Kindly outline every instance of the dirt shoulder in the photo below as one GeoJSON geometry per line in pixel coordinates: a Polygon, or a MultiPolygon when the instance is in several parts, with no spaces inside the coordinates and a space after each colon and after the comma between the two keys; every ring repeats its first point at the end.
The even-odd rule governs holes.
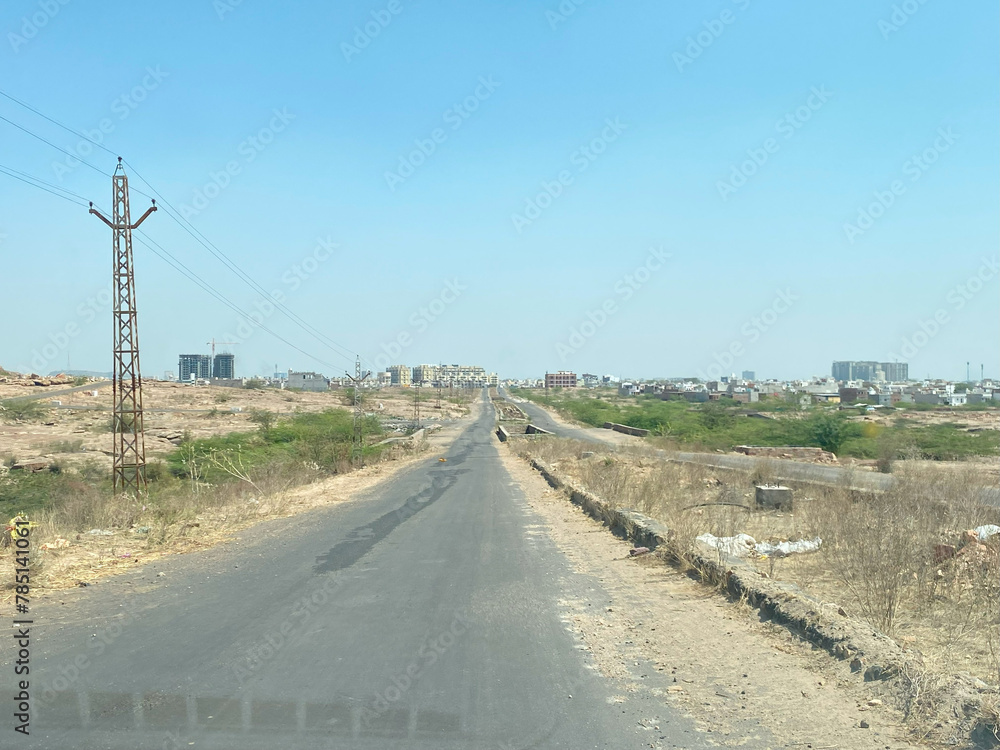
{"type": "Polygon", "coordinates": [[[861,683],[845,663],[838,663],[806,645],[783,628],[759,621],[752,609],[734,604],[651,557],[629,558],[630,544],[617,538],[555,490],[508,449],[501,447],[501,456],[510,475],[521,486],[530,507],[544,519],[547,534],[579,572],[599,578],[610,600],[599,610],[580,602],[566,602],[568,620],[604,674],[622,681],[622,701],[646,688],[626,668],[641,658],[655,665],[657,670],[674,675],[675,687],[659,699],[688,713],[711,740],[721,746],[738,746],[750,739],[772,734],[776,747],[853,748],[876,750],[916,747],[909,742],[899,714],[881,702],[878,685],[861,683]]]}

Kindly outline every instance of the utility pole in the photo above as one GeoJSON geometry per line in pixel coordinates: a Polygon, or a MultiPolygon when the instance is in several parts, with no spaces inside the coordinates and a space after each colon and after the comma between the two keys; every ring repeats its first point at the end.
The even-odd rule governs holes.
{"type": "Polygon", "coordinates": [[[354,409],[352,455],[352,464],[361,465],[363,461],[363,415],[360,391],[361,385],[371,374],[369,370],[362,375],[360,357],[356,357],[355,376],[345,372],[345,376],[352,381],[354,388],[354,409]]]}
{"type": "Polygon", "coordinates": [[[132,245],[132,230],[136,228],[157,209],[154,200],[151,206],[134,225],[130,223],[128,180],[119,157],[119,162],[113,175],[113,217],[111,222],[90,204],[90,213],[94,214],[112,229],[114,262],[113,271],[113,314],[114,328],[113,407],[112,430],[114,444],[113,451],[113,491],[116,496],[130,494],[136,497],[145,492],[146,486],[141,380],[132,245]]]}
{"type": "Polygon", "coordinates": [[[415,429],[419,429],[420,425],[419,391],[420,390],[414,386],[414,419],[415,429]]]}

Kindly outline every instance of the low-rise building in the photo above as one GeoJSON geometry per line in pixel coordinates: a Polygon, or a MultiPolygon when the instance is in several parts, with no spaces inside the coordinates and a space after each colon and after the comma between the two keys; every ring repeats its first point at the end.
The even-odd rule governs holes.
{"type": "Polygon", "coordinates": [[[286,383],[286,387],[290,389],[298,389],[303,391],[316,392],[321,392],[329,390],[329,383],[326,377],[321,374],[313,372],[296,372],[289,370],[286,383]]]}
{"type": "Polygon", "coordinates": [[[548,388],[562,387],[569,388],[577,386],[577,374],[567,371],[560,371],[556,373],[545,373],[545,387],[548,388]]]}

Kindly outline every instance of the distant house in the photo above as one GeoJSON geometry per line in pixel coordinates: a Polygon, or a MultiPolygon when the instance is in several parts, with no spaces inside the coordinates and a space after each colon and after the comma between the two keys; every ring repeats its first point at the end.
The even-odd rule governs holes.
{"type": "Polygon", "coordinates": [[[313,372],[297,372],[289,371],[286,387],[290,389],[298,389],[311,392],[322,392],[329,390],[329,381],[321,374],[313,372]]]}
{"type": "Polygon", "coordinates": [[[869,399],[869,389],[858,387],[841,387],[839,390],[840,400],[842,403],[865,402],[869,399]]]}

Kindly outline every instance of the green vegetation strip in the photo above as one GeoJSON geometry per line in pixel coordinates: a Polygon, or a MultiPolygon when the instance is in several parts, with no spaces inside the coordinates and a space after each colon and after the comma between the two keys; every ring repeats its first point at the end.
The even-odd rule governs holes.
{"type": "Polygon", "coordinates": [[[954,460],[975,456],[991,456],[1000,454],[1000,431],[988,429],[970,433],[954,422],[937,425],[914,426],[906,419],[898,418],[887,424],[859,420],[865,408],[829,411],[824,406],[800,410],[790,400],[779,397],[748,406],[726,399],[694,405],[679,401],[666,401],[654,396],[642,395],[626,399],[609,390],[577,395],[558,390],[547,397],[540,391],[520,388],[516,395],[550,407],[582,423],[596,427],[612,422],[649,430],[651,435],[668,438],[681,445],[709,450],[730,450],[737,445],[816,447],[842,455],[860,458],[890,460],[903,457],[919,457],[936,460],[954,460]],[[771,418],[753,418],[751,412],[771,418]]]}
{"type": "MultiPolygon", "coordinates": [[[[257,425],[256,432],[241,432],[195,440],[187,439],[163,461],[152,461],[147,466],[149,496],[146,502],[152,506],[161,498],[181,492],[192,483],[220,485],[243,481],[257,482],[259,477],[281,471],[306,475],[316,471],[331,474],[347,471],[350,465],[353,425],[352,413],[341,410],[331,410],[319,413],[300,414],[278,421],[272,413],[260,411],[251,413],[251,421],[257,425]]],[[[19,512],[33,513],[44,509],[57,509],[69,500],[88,494],[111,494],[110,479],[105,470],[93,462],[81,466],[78,471],[68,471],[58,460],[46,472],[11,471],[0,479],[0,518],[6,519],[19,512]]],[[[363,430],[366,441],[373,443],[383,434],[378,420],[371,416],[364,421],[363,430]]],[[[371,445],[364,450],[365,459],[374,459],[387,447],[371,445]]],[[[3,461],[10,467],[17,459],[8,455],[3,461]]]]}

